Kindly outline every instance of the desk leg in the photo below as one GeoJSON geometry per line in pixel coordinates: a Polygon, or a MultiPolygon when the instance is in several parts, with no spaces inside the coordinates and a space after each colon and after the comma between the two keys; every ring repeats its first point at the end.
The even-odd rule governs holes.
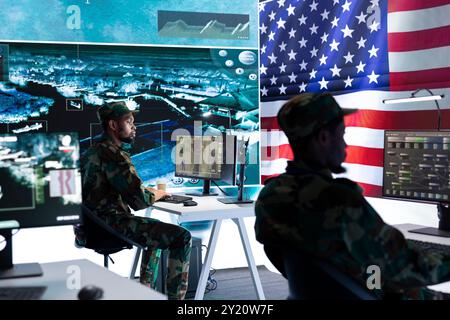
{"type": "Polygon", "coordinates": [[[246,256],[251,273],[254,286],[256,290],[258,299],[261,300],[265,300],[265,297],[260,280],[259,274],[257,270],[251,248],[243,218],[234,218],[232,219],[238,227],[241,239],[246,256]]]}
{"type": "Polygon", "coordinates": [[[195,300],[201,300],[203,299],[206,286],[213,257],[218,238],[218,236],[222,222],[222,218],[214,221],[206,255],[204,263],[201,272],[195,296],[195,300]]]}
{"type": "Polygon", "coordinates": [[[136,247],[134,256],[133,261],[132,267],[130,271],[130,275],[129,278],[133,280],[135,278],[135,274],[136,272],[137,266],[140,256],[142,249],[138,247],[136,247]]]}

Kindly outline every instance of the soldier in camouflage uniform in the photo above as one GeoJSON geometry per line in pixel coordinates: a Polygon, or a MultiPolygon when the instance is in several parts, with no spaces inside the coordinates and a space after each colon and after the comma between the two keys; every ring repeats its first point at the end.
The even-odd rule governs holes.
{"type": "MultiPolygon", "coordinates": [[[[379,266],[381,273],[381,289],[374,292],[381,298],[394,293],[402,298],[423,299],[442,299],[445,295],[425,288],[426,286],[450,280],[450,257],[445,257],[437,253],[425,252],[407,242],[401,232],[385,223],[365,199],[359,186],[353,181],[342,178],[333,178],[331,173],[342,173],[346,171],[341,165],[346,156],[346,145],[343,137],[345,129],[343,117],[356,110],[342,110],[330,94],[312,94],[308,93],[294,97],[281,108],[278,114],[278,122],[288,139],[294,154],[294,161],[289,161],[285,173],[268,180],[259,195],[256,205],[256,219],[255,228],[257,240],[265,245],[276,248],[291,247],[329,262],[344,272],[352,276],[365,287],[368,275],[367,267],[371,265],[379,266]]],[[[274,265],[284,274],[282,256],[270,257],[274,265]]]]}
{"type": "Polygon", "coordinates": [[[187,289],[189,264],[191,248],[191,236],[189,231],[177,225],[167,224],[155,219],[134,216],[131,212],[130,207],[134,210],[144,209],[163,197],[167,196],[166,192],[147,187],[144,187],[131,161],[129,152],[135,136],[135,127],[133,114],[124,103],[114,103],[105,105],[99,108],[98,115],[104,130],[102,138],[85,152],[81,160],[82,174],[82,187],[83,203],[96,214],[116,230],[130,239],[147,247],[143,252],[140,276],[140,282],[155,289],[160,250],[169,249],[167,284],[168,299],[184,299],[187,289]]]}

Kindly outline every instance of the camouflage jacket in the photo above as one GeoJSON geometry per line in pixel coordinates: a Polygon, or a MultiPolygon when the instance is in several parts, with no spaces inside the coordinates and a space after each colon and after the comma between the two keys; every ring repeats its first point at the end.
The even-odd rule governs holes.
{"type": "Polygon", "coordinates": [[[83,155],[81,159],[82,185],[82,191],[83,203],[89,208],[97,213],[108,214],[131,214],[130,206],[134,210],[140,210],[149,206],[154,203],[154,194],[144,188],[134,166],[131,161],[130,156],[128,152],[130,148],[129,144],[122,143],[121,148],[114,144],[107,135],[104,135],[101,140],[89,148],[83,155]]]}
{"type": "Polygon", "coordinates": [[[341,178],[333,179],[330,170],[313,170],[304,163],[290,161],[284,174],[269,180],[260,193],[256,203],[256,219],[255,228],[257,240],[264,244],[281,247],[290,246],[328,261],[343,271],[365,284],[368,277],[367,267],[371,265],[379,266],[381,273],[381,289],[386,292],[401,292],[417,290],[421,287],[450,280],[450,257],[444,257],[436,253],[424,253],[407,242],[401,232],[385,223],[365,199],[359,186],[350,180],[341,178]]]}

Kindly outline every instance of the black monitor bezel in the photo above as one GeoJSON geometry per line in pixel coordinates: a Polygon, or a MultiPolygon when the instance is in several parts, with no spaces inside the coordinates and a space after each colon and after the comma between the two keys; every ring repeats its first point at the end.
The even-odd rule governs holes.
{"type": "Polygon", "coordinates": [[[383,152],[382,183],[381,189],[382,195],[381,193],[382,198],[393,200],[397,200],[404,201],[419,203],[430,204],[437,204],[441,203],[450,204],[450,199],[446,200],[442,199],[443,200],[420,199],[406,196],[388,195],[385,192],[385,177],[386,177],[385,173],[386,153],[387,137],[389,133],[404,133],[402,132],[410,133],[414,132],[421,133],[446,133],[450,134],[450,130],[418,130],[406,129],[404,130],[384,130],[383,152]]]}

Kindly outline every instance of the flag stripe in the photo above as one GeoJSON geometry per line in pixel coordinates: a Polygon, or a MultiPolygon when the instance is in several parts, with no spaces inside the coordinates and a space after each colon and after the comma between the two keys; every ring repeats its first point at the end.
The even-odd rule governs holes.
{"type": "Polygon", "coordinates": [[[264,129],[275,129],[279,130],[280,129],[279,126],[277,119],[277,117],[261,117],[261,128],[264,129]]]}
{"type": "MultiPolygon", "coordinates": [[[[384,138],[384,131],[382,130],[359,127],[347,127],[346,132],[344,137],[347,145],[356,146],[366,147],[371,148],[383,148],[384,138]]],[[[279,146],[285,144],[289,144],[288,139],[282,131],[276,130],[266,131],[268,130],[262,130],[261,135],[261,147],[279,146]]]]}
{"type": "Polygon", "coordinates": [[[450,67],[437,69],[416,71],[406,72],[390,72],[390,88],[397,91],[404,90],[414,90],[420,88],[425,88],[425,87],[430,89],[439,88],[446,86],[450,87],[450,67]]]}
{"type": "Polygon", "coordinates": [[[289,144],[288,140],[284,133],[282,131],[276,130],[266,131],[268,130],[262,130],[261,133],[261,147],[273,146],[277,146],[285,144],[289,144]]]}
{"type": "MultiPolygon", "coordinates": [[[[343,165],[347,171],[345,174],[337,175],[337,177],[347,177],[352,180],[363,183],[381,186],[382,184],[382,167],[366,165],[349,163],[343,163],[343,165]]],[[[261,161],[261,171],[262,175],[268,176],[285,172],[288,159],[278,159],[270,161],[261,161]]]]}
{"type": "Polygon", "coordinates": [[[429,69],[433,69],[446,68],[450,67],[450,46],[444,47],[406,52],[389,52],[389,68],[390,72],[402,72],[417,71],[429,69]]]}
{"type": "Polygon", "coordinates": [[[352,146],[358,146],[370,148],[383,148],[384,142],[384,130],[382,130],[360,127],[347,127],[346,132],[344,137],[347,145],[352,146]]]}
{"type": "Polygon", "coordinates": [[[344,163],[343,165],[346,169],[345,177],[347,177],[352,180],[363,183],[375,185],[382,186],[383,169],[382,167],[366,165],[349,163],[344,163]]]}
{"type": "Polygon", "coordinates": [[[265,161],[261,160],[261,175],[271,175],[279,173],[285,172],[286,165],[288,160],[286,159],[274,159],[276,160],[265,161]]]}
{"type": "MultiPolygon", "coordinates": [[[[345,161],[348,163],[361,164],[373,166],[383,166],[383,149],[367,148],[356,146],[348,146],[346,150],[347,152],[347,156],[345,161]]],[[[267,150],[267,152],[262,151],[261,158],[262,161],[267,161],[279,159],[293,159],[293,153],[291,147],[287,144],[278,146],[263,148],[263,150],[267,150]]]]}
{"type": "Polygon", "coordinates": [[[261,175],[261,184],[265,184],[266,181],[271,178],[276,177],[280,174],[274,174],[272,175],[261,175]]]}
{"type": "Polygon", "coordinates": [[[274,146],[269,146],[262,149],[261,158],[262,161],[269,161],[277,159],[293,159],[293,153],[291,148],[289,144],[282,144],[284,145],[274,146]]]}
{"type": "Polygon", "coordinates": [[[383,153],[383,149],[367,148],[352,146],[348,146],[346,152],[347,150],[347,156],[345,161],[348,163],[369,165],[370,166],[383,166],[383,160],[384,158],[383,153]]]}
{"type": "MultiPolygon", "coordinates": [[[[388,129],[393,130],[416,129],[418,130],[433,129],[437,128],[437,124],[438,114],[433,102],[428,102],[433,106],[434,110],[412,111],[387,111],[365,110],[361,110],[344,118],[346,126],[357,126],[375,129],[380,129],[384,130],[388,129]]],[[[280,130],[278,122],[276,117],[261,117],[261,125],[262,129],[275,129],[280,130]]],[[[446,108],[441,109],[442,124],[444,128],[450,128],[450,109],[446,108]]]]}
{"type": "MultiPolygon", "coordinates": [[[[435,110],[435,105],[429,102],[418,102],[407,104],[384,104],[383,100],[409,97],[414,92],[411,90],[402,92],[390,91],[383,91],[373,90],[371,91],[362,91],[339,95],[335,96],[336,101],[344,108],[355,108],[369,110],[392,111],[403,111],[426,110],[435,110]]],[[[264,102],[261,103],[261,117],[276,117],[278,111],[287,100],[276,100],[278,101],[264,102]]],[[[450,96],[450,88],[439,88],[433,90],[433,94],[438,94],[445,95],[446,97],[450,96]]],[[[448,107],[444,104],[441,108],[442,110],[448,107]]],[[[449,103],[448,108],[450,108],[450,104],[449,103]]]]}
{"type": "Polygon", "coordinates": [[[388,34],[388,47],[390,52],[402,52],[416,50],[421,50],[428,49],[436,47],[449,46],[450,44],[450,25],[444,26],[443,27],[413,32],[391,33],[388,34]]]}
{"type": "Polygon", "coordinates": [[[420,10],[394,12],[388,13],[388,33],[395,32],[407,32],[430,29],[446,26],[450,24],[450,5],[447,1],[446,5],[420,10]]]}
{"type": "MultiPolygon", "coordinates": [[[[380,186],[369,184],[358,182],[358,184],[364,191],[364,195],[370,197],[380,197],[382,194],[382,187],[380,186]]],[[[278,174],[275,174],[271,175],[262,175],[261,178],[261,183],[263,184],[270,178],[278,176],[278,174]]]]}
{"type": "Polygon", "coordinates": [[[359,186],[363,188],[364,192],[364,195],[370,197],[381,197],[382,195],[382,188],[383,187],[370,184],[366,184],[364,183],[358,182],[359,186]]]}
{"type": "Polygon", "coordinates": [[[448,4],[450,2],[447,0],[425,0],[427,1],[419,0],[395,0],[393,1],[388,1],[388,11],[389,13],[393,12],[402,11],[408,11],[424,9],[440,6],[448,4]]]}
{"type": "MultiPolygon", "coordinates": [[[[405,111],[401,112],[366,110],[360,110],[360,111],[345,117],[345,122],[347,126],[358,126],[376,129],[384,129],[382,130],[390,129],[394,130],[415,129],[420,130],[437,128],[437,122],[438,114],[436,110],[418,111],[405,111]]],[[[450,123],[450,109],[441,110],[442,122],[445,125],[450,123]]]]}

